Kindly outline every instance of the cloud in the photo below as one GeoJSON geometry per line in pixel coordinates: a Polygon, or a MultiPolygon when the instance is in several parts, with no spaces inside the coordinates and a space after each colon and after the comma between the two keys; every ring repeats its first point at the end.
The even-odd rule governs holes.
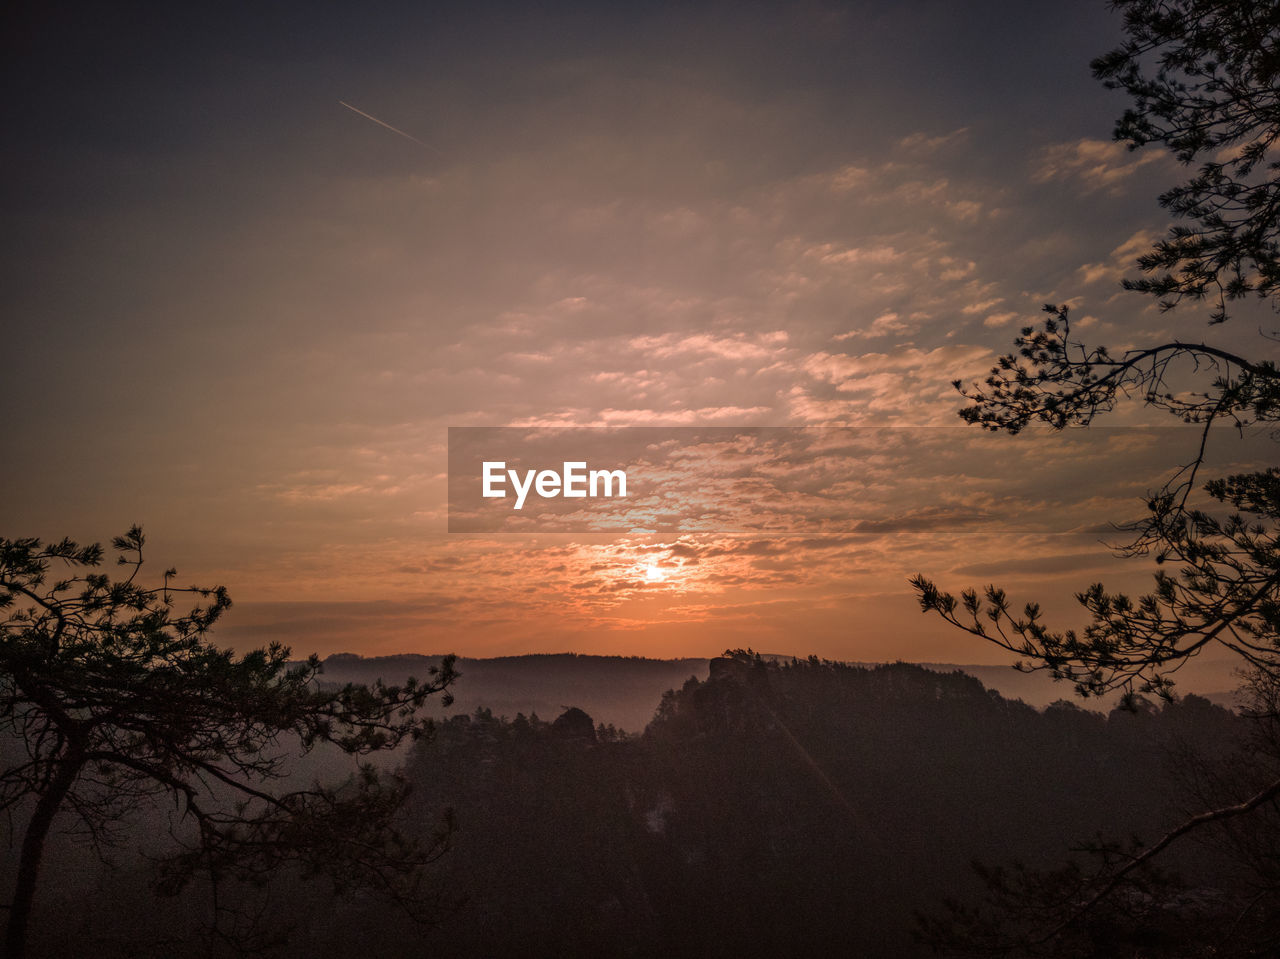
{"type": "Polygon", "coordinates": [[[1157,237],[1155,232],[1144,229],[1134,233],[1126,240],[1111,251],[1110,258],[1106,261],[1082,265],[1077,271],[1083,283],[1089,284],[1105,281],[1118,284],[1122,277],[1136,268],[1138,258],[1150,250],[1157,237]]]}
{"type": "Polygon", "coordinates": [[[812,382],[794,387],[788,397],[793,417],[826,424],[882,422],[915,424],[952,422],[955,402],[951,381],[974,373],[988,366],[994,354],[983,346],[957,344],[926,350],[914,347],[883,353],[848,354],[819,351],[807,356],[800,367],[812,382]]]}
{"type": "Polygon", "coordinates": [[[830,242],[811,247],[804,253],[825,265],[844,265],[861,264],[886,265],[902,260],[903,253],[890,245],[876,245],[865,247],[851,247],[842,249],[830,242]]]}
{"type": "Polygon", "coordinates": [[[607,408],[596,411],[583,409],[561,411],[516,419],[505,425],[528,428],[598,427],[613,426],[687,426],[721,422],[735,425],[748,424],[765,416],[772,411],[772,407],[763,405],[748,407],[727,405],[663,410],[650,408],[621,409],[607,408]]]}
{"type": "Polygon", "coordinates": [[[967,139],[968,127],[962,127],[947,133],[934,136],[930,136],[922,132],[915,132],[899,140],[897,145],[897,152],[919,157],[932,157],[958,145],[967,139]]]}
{"type": "Polygon", "coordinates": [[[866,167],[851,165],[846,165],[827,175],[826,182],[831,190],[838,192],[843,192],[864,187],[871,183],[874,175],[872,171],[866,167]]]}
{"type": "Polygon", "coordinates": [[[642,336],[632,338],[627,344],[630,348],[659,359],[668,358],[682,354],[702,354],[706,356],[732,360],[759,359],[774,356],[789,340],[788,334],[780,329],[752,335],[742,334],[722,336],[701,333],[685,334],[670,333],[657,336],[642,336]]]}
{"type": "Polygon", "coordinates": [[[897,313],[889,312],[878,316],[866,330],[853,330],[834,336],[833,341],[839,342],[860,337],[873,338],[883,337],[911,331],[915,326],[901,319],[897,313]]]}
{"type": "Polygon", "coordinates": [[[1036,574],[1074,572],[1080,572],[1088,570],[1114,569],[1117,557],[1100,548],[1087,552],[1029,558],[1023,558],[1012,571],[1007,561],[984,562],[959,567],[953,571],[959,576],[987,577],[1016,575],[1020,576],[1036,574]]]}
{"type": "Polygon", "coordinates": [[[1141,168],[1161,161],[1165,155],[1151,151],[1131,152],[1124,144],[1088,138],[1083,138],[1073,142],[1059,143],[1044,148],[1039,154],[1032,176],[1035,182],[1075,180],[1089,193],[1105,189],[1114,196],[1124,192],[1125,182],[1141,168]]]}
{"type": "Polygon", "coordinates": [[[1003,297],[994,297],[966,305],[960,310],[964,314],[974,314],[984,312],[1005,301],[1003,297]]]}

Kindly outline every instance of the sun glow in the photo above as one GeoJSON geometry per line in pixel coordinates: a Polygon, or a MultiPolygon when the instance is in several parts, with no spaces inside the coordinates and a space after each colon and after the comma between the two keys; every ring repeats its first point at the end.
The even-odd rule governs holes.
{"type": "Polygon", "coordinates": [[[646,579],[650,582],[661,582],[666,580],[666,573],[661,569],[655,565],[650,565],[646,567],[645,573],[646,579]]]}

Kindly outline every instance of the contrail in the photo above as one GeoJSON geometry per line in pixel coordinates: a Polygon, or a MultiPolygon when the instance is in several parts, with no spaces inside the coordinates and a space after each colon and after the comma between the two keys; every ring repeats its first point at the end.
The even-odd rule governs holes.
{"type": "Polygon", "coordinates": [[[344,101],[339,100],[340,105],[376,123],[385,128],[422,146],[442,156],[444,155],[441,151],[429,144],[424,142],[408,133],[393,126],[359,109],[344,101]]]}

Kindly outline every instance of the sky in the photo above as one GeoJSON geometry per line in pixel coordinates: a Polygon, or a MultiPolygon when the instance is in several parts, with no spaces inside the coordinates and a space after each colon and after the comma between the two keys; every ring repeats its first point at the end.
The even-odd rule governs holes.
{"type": "MultiPolygon", "coordinates": [[[[1185,434],[1137,431],[1009,439],[960,425],[952,380],[979,378],[1047,302],[1071,304],[1078,333],[1115,351],[1175,336],[1208,336],[1203,309],[1162,313],[1118,283],[1167,222],[1154,198],[1182,172],[1170,157],[1110,142],[1125,97],[1093,81],[1087,63],[1121,40],[1119,19],[1102,3],[976,2],[40,5],[5,15],[3,342],[4,471],[0,471],[0,535],[102,541],[141,523],[156,573],[176,564],[182,580],[228,586],[235,603],[215,635],[240,650],[279,639],[300,652],[511,654],[561,652],[700,657],[739,647],[848,660],[1002,662],[995,650],[920,613],[907,578],[921,571],[951,590],[998,581],[1018,600],[1040,600],[1063,627],[1081,625],[1071,594],[1098,579],[1140,590],[1152,570],[1105,550],[1106,524],[1140,513],[1141,497],[1181,462],[1185,434]],[[798,509],[771,529],[735,527],[613,532],[449,533],[447,496],[449,427],[859,427],[860,452],[847,458],[849,517],[815,532],[798,509]]],[[[1260,342],[1250,318],[1211,334],[1217,343],[1256,353],[1260,342]]],[[[1137,406],[1122,408],[1107,425],[1165,424],[1137,406]]],[[[1212,451],[1227,462],[1242,455],[1226,439],[1212,451]]]]}

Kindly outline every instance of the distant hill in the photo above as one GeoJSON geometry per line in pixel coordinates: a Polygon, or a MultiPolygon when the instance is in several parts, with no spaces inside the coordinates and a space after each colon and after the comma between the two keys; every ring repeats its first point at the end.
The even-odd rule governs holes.
{"type": "MultiPolygon", "coordinates": [[[[635,657],[582,655],[562,653],[489,658],[460,658],[456,666],[461,676],[452,690],[456,701],[449,709],[439,711],[446,716],[472,713],[478,706],[490,709],[496,716],[537,715],[543,719],[553,719],[571,706],[579,706],[598,721],[632,732],[641,732],[654,714],[664,692],[681,686],[690,676],[706,679],[710,660],[702,658],[664,660],[635,657]]],[[[365,658],[352,654],[338,654],[325,659],[322,680],[329,682],[400,682],[409,676],[424,677],[428,668],[439,663],[440,656],[404,655],[365,658]]]]}
{"type": "MultiPolygon", "coordinates": [[[[1057,869],[1073,847],[1097,835],[1159,837],[1176,819],[1189,775],[1239,775],[1239,762],[1211,765],[1241,741],[1246,721],[1195,696],[1164,707],[1100,714],[1065,705],[1039,711],[990,693],[976,677],[904,663],[865,667],[786,659],[780,663],[741,654],[711,660],[708,679],[690,681],[663,697],[654,720],[637,739],[597,735],[581,710],[570,710],[554,721],[503,720],[484,710],[444,721],[435,739],[415,744],[405,768],[419,820],[448,807],[461,825],[439,881],[461,901],[457,917],[432,947],[439,959],[523,959],[529,955],[598,959],[860,956],[913,959],[933,953],[913,937],[914,915],[946,916],[944,898],[975,904],[984,892],[971,861],[1057,869]]],[[[1237,912],[1217,904],[1242,901],[1234,865],[1217,859],[1216,844],[1188,843],[1171,851],[1165,866],[1193,878],[1196,896],[1148,878],[1115,912],[1055,938],[1053,956],[1201,955],[1236,931],[1237,912]],[[1140,895],[1142,913],[1127,906],[1140,895]]],[[[342,955],[366,950],[387,957],[394,950],[362,931],[341,942],[342,955]]],[[[378,917],[364,926],[390,944],[412,937],[378,917]]],[[[1044,900],[1051,910],[1064,893],[1049,879],[1044,900]]],[[[333,934],[363,927],[348,912],[333,934]]]]}
{"type": "MultiPolygon", "coordinates": [[[[1096,836],[1158,838],[1199,803],[1205,783],[1235,801],[1274,779],[1275,738],[1259,737],[1246,719],[1191,695],[1172,705],[1103,714],[1063,705],[1040,710],[987,691],[981,679],[945,667],[900,663],[868,667],[737,654],[716,659],[655,660],[563,654],[462,661],[461,700],[432,736],[393,755],[411,791],[404,822],[418,838],[429,839],[447,811],[454,827],[446,856],[427,867],[424,904],[442,925],[425,933],[435,959],[735,959],[746,956],[798,959],[829,955],[908,959],[928,954],[913,934],[916,915],[934,916],[948,930],[944,899],[976,905],[984,891],[972,861],[1055,869],[1096,836]],[[623,738],[593,723],[638,727],[651,719],[643,735],[623,738]],[[486,697],[505,707],[471,709],[486,697]]],[[[209,948],[210,886],[202,880],[165,886],[177,896],[155,899],[156,856],[178,852],[182,806],[128,793],[125,813],[101,849],[55,828],[37,902],[34,959],[86,954],[105,957],[233,954],[209,948]]],[[[1273,955],[1275,896],[1267,851],[1275,848],[1274,816],[1173,846],[1164,865],[1192,883],[1146,874],[1080,926],[1057,955],[1206,956],[1234,935],[1244,946],[1232,956],[1273,955]],[[1247,895],[1261,908],[1243,924],[1238,907],[1247,895]]],[[[325,880],[306,865],[219,879],[216,916],[233,917],[256,955],[295,959],[369,954],[394,959],[423,956],[424,930],[383,898],[325,880]]],[[[335,656],[328,662],[328,681],[398,680],[425,673],[436,658],[335,656]]],[[[352,758],[319,748],[290,764],[288,782],[340,782],[357,771],[352,758]]],[[[1026,887],[1047,904],[1070,903],[1052,883],[1026,887]]],[[[0,888],[11,888],[17,861],[13,851],[0,857],[0,888]]],[[[1004,679],[1037,680],[1014,672],[997,671],[1004,679]]]]}
{"type": "MultiPolygon", "coordinates": [[[[441,715],[469,714],[479,707],[491,709],[495,716],[537,715],[544,719],[554,718],[571,706],[579,706],[598,721],[631,732],[641,732],[653,717],[664,691],[680,688],[688,678],[707,679],[710,661],[705,658],[662,659],[558,653],[458,660],[459,679],[453,689],[455,703],[441,715]]],[[[988,688],[1041,710],[1057,700],[1072,700],[1080,706],[1106,712],[1115,706],[1119,697],[1081,700],[1069,684],[1055,682],[1044,672],[1022,673],[1005,666],[922,663],[922,667],[947,674],[958,669],[980,680],[988,688]]],[[[333,683],[400,682],[410,676],[423,677],[442,657],[411,654],[374,657],[343,653],[325,659],[322,680],[333,683]]],[[[1224,706],[1232,706],[1234,683],[1228,667],[1209,663],[1192,679],[1184,679],[1177,688],[1180,693],[1194,692],[1224,706]]],[[[773,655],[766,658],[788,660],[789,656],[773,655]]],[[[851,663],[872,668],[879,663],[851,663]]]]}

